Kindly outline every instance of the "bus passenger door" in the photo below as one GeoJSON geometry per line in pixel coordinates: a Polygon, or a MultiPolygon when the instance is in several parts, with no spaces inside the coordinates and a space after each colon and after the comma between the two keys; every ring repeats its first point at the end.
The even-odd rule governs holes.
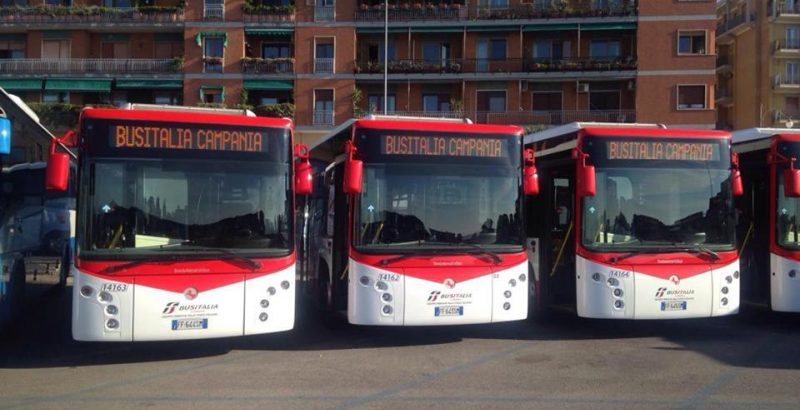
{"type": "Polygon", "coordinates": [[[540,251],[542,290],[543,302],[547,304],[572,304],[575,299],[575,250],[574,235],[575,231],[574,220],[574,170],[571,161],[569,165],[546,170],[547,192],[544,236],[542,243],[539,247],[540,251]]]}

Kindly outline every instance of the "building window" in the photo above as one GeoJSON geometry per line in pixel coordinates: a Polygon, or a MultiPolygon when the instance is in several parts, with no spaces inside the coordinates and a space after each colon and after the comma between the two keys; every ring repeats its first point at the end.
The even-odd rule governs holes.
{"type": "Polygon", "coordinates": [[[334,93],[333,89],[318,89],[314,91],[314,102],[313,125],[333,125],[334,121],[333,117],[334,111],[334,93]]]}
{"type": "Polygon", "coordinates": [[[25,43],[21,42],[0,41],[0,59],[20,59],[25,58],[25,43]]]}
{"type": "Polygon", "coordinates": [[[706,31],[680,31],[678,37],[678,54],[701,55],[706,54],[706,31]]]}
{"type": "Polygon", "coordinates": [[[568,56],[569,50],[569,42],[566,42],[558,40],[537,40],[534,45],[533,52],[533,57],[541,59],[560,59],[568,56]]]}
{"type": "MultiPolygon", "coordinates": [[[[371,113],[383,113],[383,94],[369,94],[368,97],[368,111],[371,113]]],[[[394,94],[387,94],[387,113],[391,114],[395,112],[396,108],[396,99],[394,94]]]]}
{"type": "Polygon", "coordinates": [[[69,103],[70,99],[69,92],[46,92],[42,94],[42,102],[44,103],[57,104],[55,103],[65,104],[69,103]]]}
{"type": "Polygon", "coordinates": [[[590,91],[589,98],[589,107],[590,111],[620,110],[620,95],[619,91],[590,91]]]}
{"type": "Polygon", "coordinates": [[[167,41],[159,41],[155,43],[155,58],[160,59],[169,59],[182,56],[184,55],[183,49],[183,45],[181,42],[167,41]]]}
{"type": "Polygon", "coordinates": [[[177,93],[168,91],[158,91],[154,93],[153,98],[154,104],[169,105],[180,105],[180,100],[177,93]]]}
{"type": "Polygon", "coordinates": [[[102,58],[111,59],[125,59],[130,58],[129,46],[128,42],[121,42],[118,41],[114,42],[102,42],[102,50],[101,54],[102,58]]]}
{"type": "Polygon", "coordinates": [[[449,43],[423,43],[423,59],[426,63],[435,64],[442,62],[443,63],[447,61],[450,57],[450,52],[451,48],[449,43]]]}
{"type": "Polygon", "coordinates": [[[224,38],[215,36],[208,36],[203,37],[204,43],[204,53],[203,57],[204,65],[204,72],[217,73],[223,72],[224,50],[224,38]]]}
{"type": "Polygon", "coordinates": [[[785,48],[790,49],[800,49],[800,27],[796,26],[788,26],[785,31],[785,48]]]}
{"type": "Polygon", "coordinates": [[[203,18],[207,20],[224,20],[224,10],[225,12],[224,0],[204,0],[203,18]]]}
{"type": "Polygon", "coordinates": [[[291,44],[275,43],[262,43],[262,58],[268,59],[281,58],[287,58],[291,57],[291,44]]]}
{"type": "Polygon", "coordinates": [[[677,107],[679,110],[706,109],[706,85],[677,85],[678,102],[677,107]]]}
{"type": "Polygon", "coordinates": [[[794,96],[792,97],[786,97],[784,107],[784,114],[796,116],[800,113],[800,97],[794,96]]]}
{"type": "Polygon", "coordinates": [[[800,84],[800,61],[792,61],[786,62],[785,69],[785,77],[782,82],[782,84],[796,85],[800,84]]]}
{"type": "Polygon", "coordinates": [[[224,87],[201,87],[201,102],[208,104],[224,104],[224,87]]]}
{"type": "Polygon", "coordinates": [[[333,39],[328,38],[326,39],[316,39],[314,61],[314,73],[334,73],[334,46],[333,39]]]}
{"type": "Polygon", "coordinates": [[[130,8],[132,3],[131,0],[103,0],[103,5],[104,7],[113,8],[130,8]]]}
{"type": "Polygon", "coordinates": [[[450,101],[450,96],[445,94],[428,94],[423,96],[423,112],[450,112],[451,108],[450,101]]]}
{"type": "Polygon", "coordinates": [[[66,59],[70,58],[70,40],[42,40],[42,59],[66,59]]]}
{"type": "Polygon", "coordinates": [[[620,56],[621,52],[621,46],[619,41],[601,40],[592,40],[590,48],[590,57],[595,58],[615,58],[620,56]]]}

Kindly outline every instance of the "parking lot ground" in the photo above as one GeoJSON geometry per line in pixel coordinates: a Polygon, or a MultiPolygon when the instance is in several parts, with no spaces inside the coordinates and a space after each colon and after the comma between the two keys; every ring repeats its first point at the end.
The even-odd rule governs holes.
{"type": "Polygon", "coordinates": [[[28,310],[17,329],[0,340],[0,408],[61,408],[326,409],[441,408],[476,409],[523,408],[697,408],[798,408],[800,393],[800,355],[797,350],[800,316],[774,314],[762,309],[750,309],[741,316],[701,320],[629,322],[586,320],[558,311],[545,320],[488,325],[428,328],[328,327],[300,302],[295,331],[252,337],[165,343],[111,344],[73,342],[70,335],[70,287],[61,292],[39,283],[30,284],[28,310]]]}

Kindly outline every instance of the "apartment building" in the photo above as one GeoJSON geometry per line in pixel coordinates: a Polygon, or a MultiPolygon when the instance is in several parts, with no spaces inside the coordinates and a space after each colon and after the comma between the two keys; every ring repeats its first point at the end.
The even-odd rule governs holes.
{"type": "Polygon", "coordinates": [[[782,127],[791,126],[800,120],[800,1],[794,0],[769,1],[747,0],[728,0],[717,4],[717,85],[716,100],[718,108],[717,127],[725,129],[740,129],[752,127],[782,127]]]}
{"type": "Polygon", "coordinates": [[[383,1],[367,0],[119,0],[0,0],[0,85],[43,107],[54,104],[116,104],[124,102],[253,106],[260,115],[294,115],[299,139],[308,143],[349,118],[373,112],[431,116],[466,116],[477,122],[515,124],[536,128],[576,121],[660,122],[675,126],[713,127],[716,121],[715,70],[715,1],[703,0],[389,0],[388,9],[383,1]],[[388,11],[388,42],[384,38],[388,11]]]}

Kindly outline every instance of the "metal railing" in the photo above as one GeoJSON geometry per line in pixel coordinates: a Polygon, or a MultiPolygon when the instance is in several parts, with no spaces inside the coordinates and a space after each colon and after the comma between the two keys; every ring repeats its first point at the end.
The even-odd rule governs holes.
{"type": "Polygon", "coordinates": [[[776,5],[775,11],[778,16],[785,14],[795,15],[800,14],[800,2],[792,2],[795,4],[780,3],[776,5]]]}
{"type": "Polygon", "coordinates": [[[332,126],[334,123],[334,112],[331,110],[313,110],[313,119],[312,125],[328,126],[332,126]]]}
{"type": "Polygon", "coordinates": [[[242,72],[246,74],[289,74],[294,73],[294,59],[285,59],[281,58],[279,59],[250,59],[242,60],[242,72]]]}
{"type": "Polygon", "coordinates": [[[627,109],[620,109],[616,110],[573,110],[535,111],[501,112],[477,112],[474,117],[478,123],[508,124],[525,125],[560,125],[575,122],[616,122],[631,123],[636,121],[635,110],[627,109]]]}
{"type": "Polygon", "coordinates": [[[748,15],[742,14],[724,20],[717,24],[717,31],[716,29],[717,37],[741,25],[756,21],[756,15],[752,14],[748,15]]]}
{"type": "Polygon", "coordinates": [[[224,4],[215,4],[204,4],[203,17],[206,20],[224,20],[225,8],[224,4]]]}
{"type": "Polygon", "coordinates": [[[185,20],[184,9],[177,7],[173,9],[152,7],[145,6],[136,8],[85,6],[52,6],[22,7],[17,6],[13,7],[0,7],[0,24],[37,24],[60,23],[64,24],[97,23],[114,23],[139,24],[181,22],[185,20]]]}
{"type": "Polygon", "coordinates": [[[800,39],[796,38],[791,38],[787,39],[780,39],[775,41],[775,50],[796,50],[800,49],[800,39]]]}
{"type": "MultiPolygon", "coordinates": [[[[637,66],[637,60],[631,56],[623,57],[611,56],[613,57],[561,58],[491,59],[451,59],[431,60],[409,59],[391,60],[388,64],[388,72],[394,74],[426,74],[492,73],[549,72],[598,71],[612,71],[635,70],[637,66]]],[[[379,74],[384,72],[384,63],[377,61],[360,60],[356,65],[356,73],[366,73],[379,74]]]]}
{"type": "Polygon", "coordinates": [[[245,13],[243,15],[243,22],[248,23],[273,23],[290,22],[295,21],[295,13],[282,12],[262,10],[257,10],[257,11],[245,13]]]}
{"type": "Polygon", "coordinates": [[[330,5],[322,6],[317,5],[314,9],[314,21],[333,21],[335,17],[335,6],[330,5]]]}
{"type": "Polygon", "coordinates": [[[334,58],[314,58],[314,73],[325,73],[329,74],[334,72],[334,58]]]}
{"type": "Polygon", "coordinates": [[[800,73],[793,73],[795,74],[787,75],[783,74],[779,74],[774,77],[773,83],[775,87],[792,86],[792,87],[796,86],[800,86],[800,73]]]}
{"type": "Polygon", "coordinates": [[[93,74],[114,73],[118,74],[137,73],[176,73],[181,71],[181,66],[171,59],[0,59],[0,73],[41,74],[63,74],[67,73],[76,74],[86,73],[93,74]]]}
{"type": "MultiPolygon", "coordinates": [[[[430,118],[464,118],[465,114],[461,112],[447,111],[391,111],[387,114],[392,115],[413,117],[430,118]]],[[[382,110],[379,109],[375,110],[371,110],[360,113],[356,116],[360,118],[372,114],[382,114],[382,110]]]]}
{"type": "MultiPolygon", "coordinates": [[[[417,2],[414,7],[406,3],[402,6],[398,7],[390,3],[388,17],[390,21],[447,20],[457,20],[466,19],[468,16],[466,5],[461,5],[457,4],[451,5],[427,4],[423,5],[417,2]]],[[[383,21],[385,18],[385,12],[382,4],[375,6],[362,5],[355,13],[355,21],[383,21]]]]}

